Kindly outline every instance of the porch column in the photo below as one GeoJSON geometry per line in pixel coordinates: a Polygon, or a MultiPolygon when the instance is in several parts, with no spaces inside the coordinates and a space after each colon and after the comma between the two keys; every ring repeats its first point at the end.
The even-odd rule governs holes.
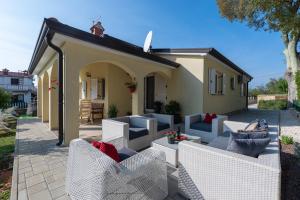
{"type": "Polygon", "coordinates": [[[37,92],[37,117],[40,118],[42,117],[42,82],[41,77],[38,77],[38,83],[37,87],[38,85],[37,92]]]}
{"type": "Polygon", "coordinates": [[[71,140],[79,137],[79,123],[80,125],[79,116],[79,67],[78,67],[76,62],[72,62],[75,60],[67,59],[65,60],[64,71],[64,83],[63,87],[64,97],[64,144],[68,145],[71,140]]]}
{"type": "Polygon", "coordinates": [[[45,72],[42,78],[42,121],[44,122],[48,122],[49,120],[49,80],[47,72],[45,72]]]}
{"type": "Polygon", "coordinates": [[[132,94],[132,114],[134,115],[139,114],[143,114],[144,112],[144,76],[138,76],[137,78],[136,76],[137,87],[136,91],[132,94]]]}
{"type": "Polygon", "coordinates": [[[49,83],[50,87],[49,96],[49,126],[50,130],[54,130],[58,129],[58,89],[57,70],[57,66],[58,65],[54,64],[49,74],[50,74],[49,83]]]}

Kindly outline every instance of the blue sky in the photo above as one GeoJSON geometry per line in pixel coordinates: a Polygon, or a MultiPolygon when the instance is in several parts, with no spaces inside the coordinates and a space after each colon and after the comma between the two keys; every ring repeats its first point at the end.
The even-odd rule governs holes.
{"type": "Polygon", "coordinates": [[[142,46],[146,35],[149,30],[153,30],[153,48],[165,48],[214,47],[235,63],[251,74],[254,78],[250,85],[253,86],[264,84],[272,77],[278,77],[282,76],[285,70],[285,63],[282,51],[283,47],[279,34],[253,30],[244,24],[238,23],[231,23],[220,16],[215,0],[189,0],[191,1],[173,0],[153,0],[149,1],[143,0],[75,0],[71,1],[53,0],[49,1],[37,0],[32,0],[20,1],[14,0],[8,1],[4,0],[0,0],[0,69],[6,67],[12,70],[27,70],[42,22],[44,17],[55,17],[60,21],[66,24],[88,31],[93,21],[99,18],[106,30],[105,33],[138,45],[142,46]]]}

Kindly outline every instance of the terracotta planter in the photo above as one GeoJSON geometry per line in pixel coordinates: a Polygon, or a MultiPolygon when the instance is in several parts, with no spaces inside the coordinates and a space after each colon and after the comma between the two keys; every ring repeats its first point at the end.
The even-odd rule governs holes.
{"type": "Polygon", "coordinates": [[[130,93],[134,93],[136,91],[136,87],[128,87],[128,88],[130,92],[130,93]]]}

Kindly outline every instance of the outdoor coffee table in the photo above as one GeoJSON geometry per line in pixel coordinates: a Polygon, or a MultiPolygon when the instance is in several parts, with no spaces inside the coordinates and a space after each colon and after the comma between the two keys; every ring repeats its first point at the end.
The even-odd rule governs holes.
{"type": "MultiPolygon", "coordinates": [[[[178,166],[178,143],[182,141],[175,141],[175,143],[173,144],[168,143],[168,139],[166,136],[153,141],[152,142],[152,147],[158,150],[165,152],[166,156],[166,161],[170,164],[176,167],[178,166]]],[[[197,143],[201,143],[201,138],[197,136],[194,136],[183,134],[180,135],[185,136],[187,137],[187,141],[192,141],[197,143]]]]}

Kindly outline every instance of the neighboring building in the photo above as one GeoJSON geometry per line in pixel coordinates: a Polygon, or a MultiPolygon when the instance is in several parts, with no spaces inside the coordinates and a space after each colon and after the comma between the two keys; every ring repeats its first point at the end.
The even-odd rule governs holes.
{"type": "Polygon", "coordinates": [[[32,100],[36,95],[36,88],[34,87],[33,80],[33,75],[29,74],[28,71],[12,72],[7,69],[3,69],[0,73],[0,87],[4,89],[12,94],[12,103],[25,103],[27,104],[32,102],[32,100]]]}
{"type": "Polygon", "coordinates": [[[174,99],[180,103],[182,109],[181,116],[199,112],[214,112],[220,114],[227,113],[247,108],[247,93],[248,83],[252,78],[251,76],[213,48],[181,49],[153,49],[149,52],[144,52],[142,48],[102,33],[104,29],[99,22],[91,28],[92,34],[61,23],[53,18],[45,19],[35,48],[29,68],[29,72],[38,76],[38,116],[42,118],[44,122],[49,122],[50,129],[57,129],[60,121],[60,134],[64,134],[64,139],[67,144],[71,139],[79,137],[79,99],[88,99],[104,103],[104,109],[106,114],[110,105],[115,104],[119,111],[118,115],[126,115],[126,113],[139,114],[153,111],[154,101],[161,101],[165,104],[174,99]],[[137,83],[136,90],[131,94],[126,87],[127,82],[137,83]],[[57,99],[60,90],[62,95],[59,103],[57,99]],[[59,75],[64,80],[58,83],[59,75]],[[57,121],[58,112],[62,115],[57,121]]]}

